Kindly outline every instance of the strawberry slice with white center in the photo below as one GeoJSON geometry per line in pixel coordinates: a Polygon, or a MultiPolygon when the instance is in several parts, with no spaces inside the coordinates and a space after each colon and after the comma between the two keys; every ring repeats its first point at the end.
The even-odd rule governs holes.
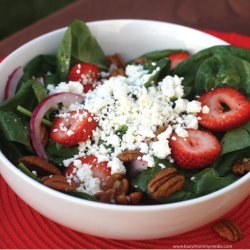
{"type": "Polygon", "coordinates": [[[180,137],[175,133],[172,134],[169,143],[171,150],[172,156],[177,164],[181,167],[185,169],[194,169],[203,168],[207,166],[213,162],[219,155],[221,151],[221,146],[217,138],[209,132],[198,130],[191,129],[187,129],[189,136],[185,138],[180,137]]]}
{"type": "Polygon", "coordinates": [[[250,101],[245,96],[235,89],[228,87],[221,87],[207,92],[202,95],[198,100],[202,103],[203,106],[207,106],[209,109],[209,113],[203,113],[197,114],[202,118],[199,120],[199,124],[213,131],[222,132],[228,131],[230,129],[239,127],[243,125],[250,120],[250,101]]]}
{"type": "Polygon", "coordinates": [[[94,64],[88,63],[79,63],[75,65],[74,65],[70,71],[69,76],[70,77],[68,77],[70,81],[76,81],[81,82],[84,88],[84,92],[86,93],[90,90],[92,90],[95,88],[95,84],[98,79],[98,75],[99,71],[98,67],[94,64]]]}
{"type": "Polygon", "coordinates": [[[179,64],[183,61],[190,57],[190,54],[187,52],[178,52],[174,53],[168,56],[168,58],[171,62],[170,69],[172,70],[179,64]]]}
{"type": "Polygon", "coordinates": [[[84,109],[79,109],[81,110],[73,111],[69,112],[55,118],[52,125],[50,132],[50,136],[52,140],[65,146],[73,146],[88,139],[88,137],[92,136],[92,132],[96,129],[97,123],[93,115],[84,109]]]}
{"type": "MultiPolygon", "coordinates": [[[[98,178],[102,181],[103,181],[108,177],[111,175],[111,168],[108,167],[108,163],[107,161],[98,163],[98,161],[97,157],[93,155],[91,155],[87,156],[78,158],[82,163],[82,164],[86,164],[91,166],[92,174],[94,178],[98,178]]],[[[65,172],[66,177],[67,176],[70,176],[73,172],[73,176],[76,176],[74,169],[75,169],[74,163],[71,163],[70,165],[65,172]]],[[[84,165],[83,166],[84,168],[84,165]]]]}

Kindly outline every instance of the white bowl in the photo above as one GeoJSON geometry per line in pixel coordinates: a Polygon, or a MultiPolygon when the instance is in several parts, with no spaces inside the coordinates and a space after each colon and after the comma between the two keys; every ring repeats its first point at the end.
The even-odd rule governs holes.
{"type": "MultiPolygon", "coordinates": [[[[102,237],[117,239],[151,239],[175,235],[192,230],[220,217],[242,201],[249,195],[250,174],[246,175],[233,184],[214,193],[192,200],[169,204],[150,206],[128,206],[112,205],[88,201],[69,196],[53,190],[42,185],[25,175],[9,162],[4,155],[0,152],[0,172],[12,189],[25,201],[32,207],[45,216],[61,224],[78,231],[102,237]]],[[[182,48],[194,52],[214,45],[225,44],[225,42],[207,34],[182,26],[161,22],[141,20],[109,20],[88,23],[89,27],[100,43],[106,54],[119,52],[127,59],[131,59],[143,53],[158,49],[173,48],[182,48]]],[[[55,52],[66,29],[60,29],[37,38],[19,48],[6,58],[0,65],[0,100],[3,100],[4,87],[9,74],[17,67],[25,64],[39,54],[46,54],[55,52]]]]}

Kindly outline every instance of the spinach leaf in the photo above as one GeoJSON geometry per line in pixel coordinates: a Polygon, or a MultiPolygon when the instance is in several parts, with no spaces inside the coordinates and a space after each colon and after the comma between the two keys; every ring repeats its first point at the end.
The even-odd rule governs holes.
{"type": "Polygon", "coordinates": [[[12,142],[7,139],[6,136],[0,128],[0,138],[1,142],[0,144],[0,148],[3,153],[13,164],[17,164],[18,163],[18,159],[24,155],[30,155],[30,152],[27,151],[24,146],[18,143],[12,142]]]}
{"type": "Polygon", "coordinates": [[[246,129],[242,128],[235,128],[237,129],[233,129],[227,132],[222,139],[221,143],[222,145],[222,155],[227,153],[237,151],[245,148],[250,147],[250,134],[246,129]]]}
{"type": "Polygon", "coordinates": [[[79,20],[75,20],[70,24],[71,34],[72,44],[71,55],[74,59],[79,61],[91,63],[98,65],[99,68],[103,70],[107,70],[108,69],[108,65],[103,52],[100,46],[95,38],[91,33],[89,29],[85,23],[79,20]]]}
{"type": "Polygon", "coordinates": [[[222,155],[215,161],[210,165],[210,167],[215,169],[219,174],[221,176],[229,176],[230,173],[232,173],[232,167],[237,161],[242,159],[245,158],[249,158],[250,156],[250,147],[246,148],[244,148],[244,149],[232,152],[222,155]]]}
{"type": "Polygon", "coordinates": [[[5,139],[9,140],[7,141],[17,142],[24,145],[29,151],[33,152],[30,142],[28,122],[23,119],[15,114],[9,111],[2,111],[0,108],[0,126],[1,132],[5,134],[5,139]]]}
{"type": "Polygon", "coordinates": [[[34,81],[32,85],[32,87],[38,102],[40,103],[47,95],[47,92],[43,84],[37,81],[34,81]]]}
{"type": "Polygon", "coordinates": [[[147,187],[148,183],[153,176],[158,173],[161,169],[159,166],[156,166],[152,168],[148,168],[147,170],[143,171],[139,174],[137,175],[135,179],[132,180],[132,187],[139,191],[143,192],[147,192],[147,187]]]}
{"type": "Polygon", "coordinates": [[[149,70],[148,74],[152,74],[151,75],[144,84],[145,87],[147,88],[157,83],[158,82],[169,73],[170,69],[170,60],[166,59],[168,58],[164,58],[160,60],[161,61],[147,63],[144,67],[149,70]]]}
{"type": "Polygon", "coordinates": [[[57,71],[60,77],[61,81],[66,80],[69,72],[70,67],[71,51],[72,47],[72,43],[71,28],[69,27],[66,31],[64,35],[63,39],[57,51],[57,71]]]}
{"type": "Polygon", "coordinates": [[[44,77],[44,85],[47,86],[50,84],[55,85],[57,85],[61,80],[60,81],[60,77],[59,75],[54,73],[55,74],[46,74],[44,77]]]}
{"type": "Polygon", "coordinates": [[[51,140],[50,139],[48,147],[46,149],[48,156],[48,160],[58,166],[60,166],[62,167],[63,160],[71,158],[78,153],[78,151],[77,147],[66,147],[55,142],[51,140]]]}
{"type": "Polygon", "coordinates": [[[235,181],[231,179],[233,178],[225,177],[220,177],[218,173],[215,169],[211,168],[207,168],[195,175],[194,176],[193,182],[194,182],[193,188],[193,192],[199,196],[205,195],[218,190],[231,184],[235,181]]]}
{"type": "Polygon", "coordinates": [[[250,97],[250,64],[246,61],[238,57],[229,55],[216,55],[211,57],[205,61],[201,65],[197,71],[195,79],[194,87],[198,95],[213,88],[221,87],[223,86],[227,86],[242,90],[250,97]]]}
{"type": "Polygon", "coordinates": [[[54,55],[39,55],[33,59],[25,66],[24,70],[24,74],[21,80],[23,82],[25,82],[33,78],[42,77],[44,77],[48,72],[52,73],[56,73],[57,65],[56,56],[54,55]]]}
{"type": "MultiPolygon", "coordinates": [[[[184,50],[176,50],[170,49],[166,49],[164,50],[159,50],[147,53],[144,54],[138,57],[139,58],[144,58],[148,60],[156,61],[161,59],[164,58],[165,58],[174,53],[179,52],[188,52],[184,50]]],[[[131,63],[133,62],[132,60],[131,63]]]]}
{"type": "Polygon", "coordinates": [[[6,111],[11,111],[14,113],[18,112],[17,111],[16,109],[18,105],[22,106],[31,111],[36,107],[38,103],[36,95],[34,94],[34,90],[32,87],[34,82],[37,82],[34,80],[28,80],[27,82],[23,83],[19,90],[18,91],[15,96],[12,97],[5,101],[1,107],[1,110],[6,111]]]}
{"type": "MultiPolygon", "coordinates": [[[[196,77],[197,72],[200,66],[208,59],[214,56],[219,56],[226,55],[231,56],[238,57],[238,59],[242,59],[250,63],[250,50],[236,47],[232,46],[223,45],[219,45],[202,50],[195,54],[190,57],[181,63],[174,69],[172,73],[184,78],[183,82],[186,87],[185,89],[189,92],[184,92],[191,98],[193,97],[197,94],[195,88],[194,89],[194,84],[196,77]]],[[[211,72],[214,72],[216,69],[216,65],[213,64],[213,66],[211,66],[211,72]]]]}
{"type": "Polygon", "coordinates": [[[243,124],[242,128],[245,129],[249,132],[250,135],[250,121],[248,122],[244,125],[243,124]]]}
{"type": "Polygon", "coordinates": [[[34,174],[22,163],[21,162],[18,166],[19,169],[24,173],[33,179],[39,182],[41,182],[41,180],[34,174]]]}
{"type": "Polygon", "coordinates": [[[72,196],[87,200],[92,201],[98,201],[95,197],[90,195],[86,193],[80,192],[68,192],[70,193],[66,193],[72,196]]]}
{"type": "Polygon", "coordinates": [[[128,126],[126,125],[122,125],[119,129],[115,131],[115,135],[116,133],[121,139],[123,135],[126,134],[127,130],[128,130],[128,126]]]}
{"type": "Polygon", "coordinates": [[[181,190],[177,192],[168,197],[160,198],[157,200],[162,203],[167,203],[183,201],[195,198],[197,198],[197,195],[191,192],[183,190],[181,190]]]}

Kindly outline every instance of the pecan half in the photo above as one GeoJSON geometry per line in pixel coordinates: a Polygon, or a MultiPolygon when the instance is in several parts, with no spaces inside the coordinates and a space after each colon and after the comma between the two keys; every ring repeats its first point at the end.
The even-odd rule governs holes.
{"type": "Polygon", "coordinates": [[[122,205],[138,205],[140,202],[143,196],[144,195],[140,192],[133,192],[128,195],[122,194],[115,197],[116,203],[122,205]]]}
{"type": "Polygon", "coordinates": [[[106,191],[110,189],[114,189],[116,190],[116,194],[125,194],[128,192],[129,184],[128,180],[127,179],[124,175],[117,173],[115,174],[113,174],[105,179],[102,183],[101,186],[101,190],[106,191]]]}
{"type": "Polygon", "coordinates": [[[237,174],[242,175],[248,172],[250,172],[250,159],[243,159],[243,160],[235,164],[232,169],[233,173],[237,174]]]}
{"type": "Polygon", "coordinates": [[[158,140],[157,136],[162,133],[167,129],[167,126],[163,125],[159,127],[158,127],[154,134],[155,134],[155,136],[153,140],[154,142],[157,141],[158,141],[158,140]]]}
{"type": "Polygon", "coordinates": [[[113,65],[110,67],[113,67],[111,72],[111,76],[116,76],[120,75],[125,76],[125,66],[126,66],[125,62],[120,54],[116,53],[117,54],[110,55],[106,57],[106,58],[110,65],[113,65]]]}
{"type": "Polygon", "coordinates": [[[126,65],[124,60],[120,54],[116,53],[116,54],[106,56],[106,58],[109,63],[109,64],[113,64],[114,65],[118,68],[123,68],[124,70],[126,65]]]}
{"type": "Polygon", "coordinates": [[[122,76],[125,76],[125,70],[122,68],[114,68],[111,73],[111,76],[114,76],[112,77],[120,75],[122,76]]]}
{"type": "Polygon", "coordinates": [[[116,190],[114,189],[108,189],[110,190],[102,191],[101,191],[95,194],[95,197],[101,202],[106,203],[110,203],[114,204],[115,202],[115,198],[116,190]]]}
{"type": "Polygon", "coordinates": [[[229,241],[234,242],[239,241],[242,237],[242,233],[240,229],[236,224],[229,220],[222,220],[213,225],[213,229],[215,233],[217,233],[220,237],[228,240],[229,241]]]}
{"type": "Polygon", "coordinates": [[[124,175],[117,173],[118,174],[114,174],[106,178],[101,185],[101,191],[96,194],[95,195],[98,200],[102,202],[109,203],[116,203],[116,197],[120,195],[126,195],[128,191],[129,187],[129,183],[127,179],[124,175]]]}
{"type": "Polygon", "coordinates": [[[139,64],[143,63],[147,61],[146,58],[140,57],[135,59],[134,60],[133,62],[136,64],[139,64]]]}
{"type": "Polygon", "coordinates": [[[121,161],[126,162],[134,160],[138,159],[137,158],[142,156],[142,153],[138,150],[126,150],[124,151],[117,156],[117,159],[118,157],[121,161]]]}
{"type": "Polygon", "coordinates": [[[167,197],[176,192],[182,189],[183,185],[184,185],[185,177],[181,175],[178,174],[176,169],[172,167],[168,167],[168,168],[163,169],[156,174],[149,182],[147,188],[148,192],[151,193],[152,197],[155,198],[167,197]]]}
{"type": "Polygon", "coordinates": [[[55,166],[52,164],[43,159],[38,157],[39,156],[26,156],[19,158],[18,162],[21,163],[22,163],[26,166],[32,171],[36,171],[38,175],[38,176],[55,175],[62,175],[61,171],[55,166]]]}
{"type": "Polygon", "coordinates": [[[59,191],[68,192],[76,191],[76,189],[78,186],[76,183],[72,182],[69,183],[65,177],[61,175],[52,175],[50,176],[46,176],[41,179],[42,183],[46,186],[59,191]]]}

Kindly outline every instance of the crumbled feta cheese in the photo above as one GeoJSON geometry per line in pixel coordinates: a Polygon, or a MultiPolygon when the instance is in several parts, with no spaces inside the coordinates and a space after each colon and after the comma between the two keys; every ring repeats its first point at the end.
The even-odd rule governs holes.
{"type": "Polygon", "coordinates": [[[175,102],[175,111],[179,113],[186,112],[187,108],[188,100],[180,98],[178,98],[175,102]]]}
{"type": "Polygon", "coordinates": [[[204,114],[208,114],[210,110],[208,106],[206,105],[202,107],[202,113],[204,114]]]}
{"type": "Polygon", "coordinates": [[[83,94],[83,86],[80,82],[72,81],[67,82],[69,83],[63,82],[60,83],[56,86],[50,84],[46,87],[48,88],[50,96],[52,94],[63,92],[69,92],[77,94],[83,94]]]}
{"type": "Polygon", "coordinates": [[[190,102],[188,102],[187,107],[187,113],[199,113],[201,110],[202,109],[201,104],[199,101],[194,100],[190,102]]]}
{"type": "Polygon", "coordinates": [[[152,142],[152,146],[151,147],[153,151],[153,154],[160,159],[164,159],[171,153],[168,142],[167,140],[159,140],[161,141],[152,142]]]}
{"type": "Polygon", "coordinates": [[[126,172],[126,170],[124,166],[122,161],[121,161],[117,158],[116,157],[114,158],[110,161],[109,161],[108,165],[111,169],[111,174],[120,173],[125,174],[126,172]]]}
{"type": "Polygon", "coordinates": [[[155,164],[154,159],[153,157],[148,154],[147,155],[143,155],[142,160],[146,162],[147,162],[149,168],[150,167],[154,167],[155,164]]]}
{"type": "Polygon", "coordinates": [[[159,140],[165,140],[169,138],[172,133],[173,130],[171,126],[168,126],[166,130],[158,135],[157,138],[159,140]]]}
{"type": "Polygon", "coordinates": [[[184,138],[188,136],[188,131],[183,128],[179,126],[178,125],[175,129],[176,134],[180,137],[184,138]]]}
{"type": "MultiPolygon", "coordinates": [[[[107,162],[107,166],[111,169],[111,174],[118,173],[126,174],[126,169],[122,161],[117,158],[118,154],[126,150],[139,150],[143,155],[140,160],[147,162],[147,167],[155,167],[154,156],[163,159],[168,159],[173,162],[169,145],[170,136],[174,130],[178,136],[185,138],[188,136],[187,128],[198,129],[198,119],[195,115],[201,111],[201,103],[197,101],[190,102],[183,97],[184,93],[182,83],[183,78],[176,76],[166,76],[161,82],[148,88],[144,86],[151,76],[160,70],[158,66],[151,74],[140,65],[128,65],[126,68],[126,76],[118,76],[103,80],[103,84],[98,84],[94,90],[90,91],[85,94],[84,103],[80,104],[75,103],[61,109],[58,116],[68,119],[70,116],[69,111],[76,111],[75,117],[81,120],[81,115],[78,111],[84,109],[89,110],[93,115],[89,120],[95,119],[98,125],[91,138],[78,144],[79,153],[72,158],[64,161],[63,163],[67,168],[73,161],[75,168],[75,173],[66,178],[79,181],[79,186],[78,191],[85,192],[92,194],[100,190],[100,184],[93,176],[89,166],[76,159],[88,155],[95,155],[99,163],[102,162],[107,162]],[[153,141],[157,128],[163,125],[167,127],[165,131],[161,133],[157,136],[158,141],[153,141]],[[117,133],[126,125],[126,128],[122,134],[117,133]]],[[[51,93],[57,91],[77,89],[78,83],[70,83],[60,83],[56,88],[49,87],[51,93]],[[75,87],[69,87],[73,84],[75,87]]],[[[70,132],[62,123],[61,129],[70,132]]],[[[174,136],[170,139],[177,140],[174,136]]],[[[76,92],[80,92],[79,88],[76,92]]]]}
{"type": "Polygon", "coordinates": [[[189,114],[185,116],[184,115],[184,120],[185,128],[198,129],[198,121],[196,116],[189,114]]]}

